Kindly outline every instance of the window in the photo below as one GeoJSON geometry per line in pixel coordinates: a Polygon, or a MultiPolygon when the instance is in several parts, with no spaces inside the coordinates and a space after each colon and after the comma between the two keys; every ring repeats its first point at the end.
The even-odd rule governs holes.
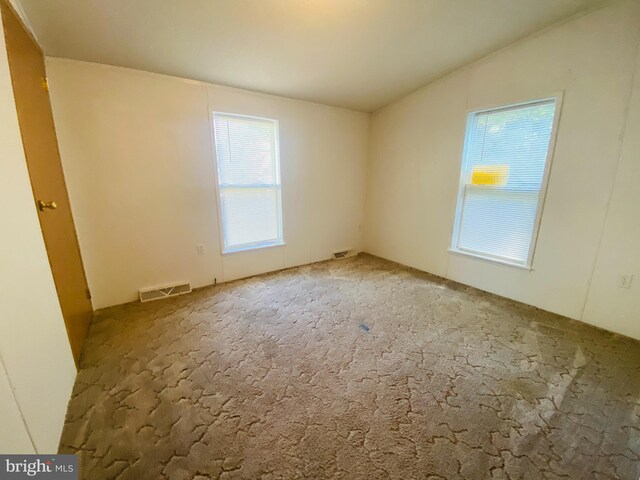
{"type": "Polygon", "coordinates": [[[549,166],[549,151],[557,116],[556,97],[513,106],[471,113],[468,118],[455,223],[452,241],[452,251],[464,253],[515,265],[530,267],[549,166]]]}
{"type": "Polygon", "coordinates": [[[278,143],[278,125],[276,120],[218,113],[214,113],[213,117],[218,178],[218,189],[222,235],[223,253],[252,249],[283,244],[281,194],[278,143]]]}

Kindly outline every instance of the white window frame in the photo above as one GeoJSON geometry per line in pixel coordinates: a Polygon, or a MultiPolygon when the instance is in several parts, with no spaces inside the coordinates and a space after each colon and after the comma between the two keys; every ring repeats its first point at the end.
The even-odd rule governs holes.
{"type": "Polygon", "coordinates": [[[286,245],[284,237],[282,194],[282,186],[280,166],[279,127],[279,123],[277,119],[250,115],[217,111],[211,111],[210,118],[210,127],[214,161],[214,174],[216,198],[221,254],[226,255],[268,248],[278,247],[286,245]],[[218,170],[217,146],[217,142],[214,122],[216,115],[257,120],[271,122],[274,127],[274,158],[275,162],[277,183],[273,185],[277,188],[277,218],[278,238],[274,240],[255,242],[234,247],[226,247],[225,243],[222,210],[222,201],[218,170]]]}
{"type": "Polygon", "coordinates": [[[555,147],[563,97],[563,91],[549,96],[505,105],[494,106],[471,110],[467,111],[467,117],[463,147],[459,181],[454,222],[449,252],[478,259],[528,270],[533,270],[533,262],[546,196],[549,176],[555,151],[555,147]],[[531,237],[528,254],[525,263],[516,262],[510,259],[482,252],[459,248],[458,244],[464,206],[464,198],[467,178],[468,158],[470,149],[471,129],[475,115],[529,106],[549,101],[555,101],[555,108],[545,165],[531,237]]]}

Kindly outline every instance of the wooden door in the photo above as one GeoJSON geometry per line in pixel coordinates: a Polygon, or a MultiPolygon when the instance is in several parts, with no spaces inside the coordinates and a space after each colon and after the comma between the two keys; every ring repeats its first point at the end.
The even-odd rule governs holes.
{"type": "Polygon", "coordinates": [[[47,252],[75,363],[79,365],[83,344],[93,312],[71,211],[59,153],[48,90],[43,53],[6,0],[0,0],[6,45],[21,135],[35,202],[47,252]]]}

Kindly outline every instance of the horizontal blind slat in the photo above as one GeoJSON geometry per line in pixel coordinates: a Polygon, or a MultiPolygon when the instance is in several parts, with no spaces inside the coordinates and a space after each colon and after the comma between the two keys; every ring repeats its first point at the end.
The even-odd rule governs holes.
{"type": "Polygon", "coordinates": [[[223,237],[225,250],[282,241],[280,183],[276,143],[276,134],[275,121],[223,114],[214,114],[214,128],[223,237]]]}
{"type": "Polygon", "coordinates": [[[459,210],[457,248],[522,263],[526,262],[533,232],[544,174],[556,105],[554,99],[535,103],[476,113],[470,121],[465,154],[463,191],[461,197],[462,204],[459,210]]]}

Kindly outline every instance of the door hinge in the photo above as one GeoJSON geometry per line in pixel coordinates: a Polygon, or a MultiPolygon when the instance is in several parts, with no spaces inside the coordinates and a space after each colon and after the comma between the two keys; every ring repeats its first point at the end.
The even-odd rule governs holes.
{"type": "Polygon", "coordinates": [[[44,90],[48,92],[49,90],[48,78],[46,77],[41,77],[41,86],[44,90]]]}
{"type": "Polygon", "coordinates": [[[91,293],[88,287],[85,291],[86,298],[90,300],[92,297],[91,298],[91,293]]]}

